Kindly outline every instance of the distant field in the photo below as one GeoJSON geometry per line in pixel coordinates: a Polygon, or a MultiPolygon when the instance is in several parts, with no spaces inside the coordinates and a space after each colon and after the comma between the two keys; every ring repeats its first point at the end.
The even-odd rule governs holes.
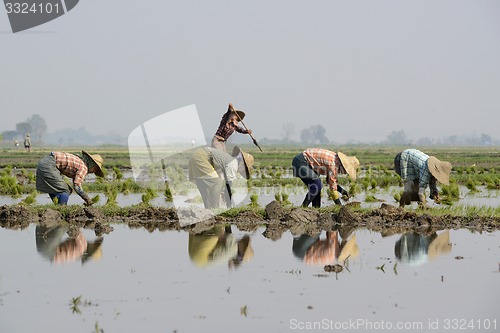
{"type": "MultiPolygon", "coordinates": [[[[11,166],[19,168],[35,168],[39,159],[52,150],[57,150],[75,153],[85,150],[92,154],[98,153],[104,157],[106,167],[117,167],[126,169],[130,168],[130,161],[127,147],[121,146],[105,147],[76,147],[34,148],[30,154],[21,149],[2,147],[0,157],[0,167],[11,166]]],[[[443,148],[422,148],[421,150],[440,159],[450,161],[454,168],[466,168],[475,165],[476,170],[482,170],[494,168],[500,168],[500,147],[445,147],[443,148]]],[[[382,166],[388,169],[392,169],[394,156],[407,147],[370,147],[346,146],[334,147],[324,146],[324,148],[336,151],[341,151],[349,155],[354,155],[360,160],[362,170],[372,166],[382,166]]],[[[264,152],[260,152],[255,146],[243,145],[242,149],[255,156],[255,166],[276,167],[286,168],[290,166],[294,156],[306,147],[296,146],[263,146],[264,152]]]]}

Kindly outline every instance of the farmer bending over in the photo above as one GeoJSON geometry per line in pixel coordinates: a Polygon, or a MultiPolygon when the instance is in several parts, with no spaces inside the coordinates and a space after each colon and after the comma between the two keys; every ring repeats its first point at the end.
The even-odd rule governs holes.
{"type": "Polygon", "coordinates": [[[52,152],[47,156],[43,157],[38,163],[36,171],[36,190],[48,194],[53,201],[57,198],[59,205],[66,205],[72,190],[70,186],[65,181],[61,174],[70,178],[73,180],[74,189],[77,193],[85,202],[86,207],[92,205],[92,201],[82,188],[82,184],[85,178],[88,173],[94,173],[100,177],[104,176],[102,169],[103,159],[99,154],[91,155],[82,150],[82,156],[79,156],[63,152],[52,152]]]}
{"type": "Polygon", "coordinates": [[[253,156],[240,150],[238,147],[234,147],[232,156],[225,152],[209,147],[201,147],[193,151],[189,161],[189,179],[196,184],[201,195],[206,209],[219,208],[220,204],[221,194],[224,193],[224,200],[229,208],[231,205],[231,182],[237,178],[237,172],[247,179],[250,177],[250,173],[254,160],[253,156]]]}
{"type": "Polygon", "coordinates": [[[336,153],[325,149],[317,148],[308,148],[301,153],[294,157],[292,163],[294,176],[300,178],[308,188],[308,192],[302,204],[303,207],[307,207],[311,202],[313,207],[321,208],[321,195],[322,183],[319,175],[326,175],[329,187],[333,194],[334,202],[339,205],[341,205],[339,192],[343,195],[349,196],[348,192],[337,184],[337,174],[348,174],[352,180],[356,180],[356,170],[359,165],[358,159],[353,156],[349,157],[341,152],[336,153]]]}
{"type": "Polygon", "coordinates": [[[416,149],[407,149],[395,155],[394,164],[394,168],[396,173],[401,177],[404,182],[404,190],[400,200],[400,207],[411,203],[411,201],[418,201],[422,206],[426,206],[426,202],[425,191],[428,185],[430,188],[430,198],[438,203],[439,199],[437,187],[437,181],[445,185],[449,185],[449,177],[452,167],[449,162],[441,161],[434,156],[430,156],[416,149]]]}
{"type": "Polygon", "coordinates": [[[249,129],[247,130],[239,127],[238,122],[245,117],[245,113],[239,110],[235,110],[232,104],[230,103],[227,111],[222,117],[219,127],[216,132],[212,140],[212,147],[224,151],[226,151],[225,143],[230,136],[236,131],[243,134],[250,134],[253,132],[249,129]]]}

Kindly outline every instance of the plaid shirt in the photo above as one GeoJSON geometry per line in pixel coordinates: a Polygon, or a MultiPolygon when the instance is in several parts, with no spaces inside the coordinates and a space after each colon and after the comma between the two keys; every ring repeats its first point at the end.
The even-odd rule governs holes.
{"type": "Polygon", "coordinates": [[[340,160],[337,153],[325,149],[317,148],[307,148],[303,153],[306,159],[313,170],[318,174],[327,176],[327,182],[329,186],[332,191],[337,191],[337,174],[339,170],[340,160]]]}
{"type": "Polygon", "coordinates": [[[231,111],[232,110],[228,110],[223,116],[220,123],[219,127],[216,132],[215,135],[219,136],[223,138],[226,140],[236,131],[243,134],[247,134],[249,132],[246,130],[241,128],[233,123],[228,123],[229,118],[231,111]]]}
{"type": "Polygon", "coordinates": [[[75,186],[81,186],[85,178],[88,173],[88,168],[82,159],[75,155],[69,153],[59,152],[52,152],[55,158],[56,162],[56,166],[59,171],[64,175],[72,179],[75,186]]]}
{"type": "Polygon", "coordinates": [[[419,180],[419,188],[425,190],[427,187],[431,179],[431,174],[428,167],[428,162],[429,156],[421,151],[414,149],[405,149],[401,154],[400,166],[401,172],[401,178],[404,180],[419,180]]]}

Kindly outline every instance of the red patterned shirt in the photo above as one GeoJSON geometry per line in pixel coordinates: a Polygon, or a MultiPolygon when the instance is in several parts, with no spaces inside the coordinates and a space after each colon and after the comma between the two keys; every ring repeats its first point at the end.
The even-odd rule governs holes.
{"type": "Polygon", "coordinates": [[[59,152],[53,152],[56,162],[56,166],[59,171],[64,175],[72,179],[75,186],[81,186],[85,178],[88,173],[88,168],[82,159],[75,155],[69,153],[59,152]]]}
{"type": "Polygon", "coordinates": [[[236,131],[243,134],[247,134],[249,132],[246,130],[241,128],[233,123],[228,123],[229,118],[232,110],[228,110],[223,116],[220,123],[219,127],[216,132],[215,135],[219,136],[226,140],[236,131]]]}
{"type": "Polygon", "coordinates": [[[307,148],[303,153],[306,159],[313,170],[320,175],[327,175],[327,182],[329,186],[332,191],[337,191],[337,175],[340,164],[340,160],[337,153],[325,149],[319,148],[307,148]]]}

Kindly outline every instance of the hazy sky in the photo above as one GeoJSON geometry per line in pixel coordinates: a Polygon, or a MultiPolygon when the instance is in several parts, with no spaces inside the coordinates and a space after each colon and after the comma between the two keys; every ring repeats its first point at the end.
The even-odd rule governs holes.
{"type": "Polygon", "coordinates": [[[404,129],[409,138],[429,137],[438,138],[451,134],[466,135],[486,133],[497,139],[500,120],[500,1],[467,0],[435,1],[248,1],[82,0],[71,12],[51,22],[24,32],[12,34],[5,9],[0,9],[0,106],[1,114],[0,131],[13,129],[16,125],[36,112],[47,120],[49,131],[70,127],[85,126],[91,133],[102,134],[112,131],[127,136],[138,125],[165,112],[196,103],[206,136],[212,136],[229,101],[247,112],[246,123],[258,138],[281,138],[285,122],[294,123],[298,140],[300,129],[321,123],[327,130],[327,137],[335,142],[384,140],[392,130],[404,129]]]}

